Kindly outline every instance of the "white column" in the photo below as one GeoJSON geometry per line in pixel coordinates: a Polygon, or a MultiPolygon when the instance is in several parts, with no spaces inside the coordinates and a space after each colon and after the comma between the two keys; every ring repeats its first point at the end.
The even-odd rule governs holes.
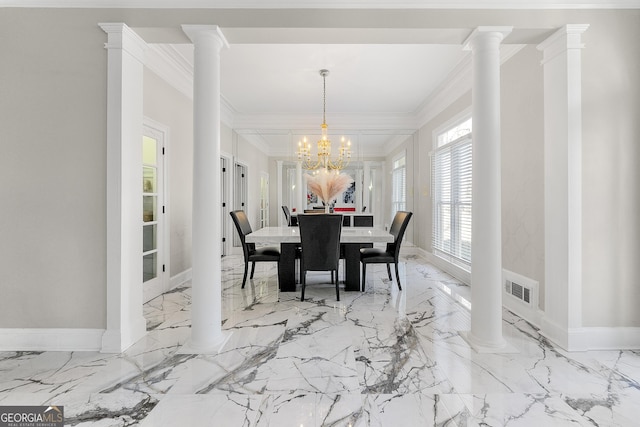
{"type": "Polygon", "coordinates": [[[587,350],[588,343],[581,341],[582,311],[582,150],[581,51],[583,47],[581,40],[582,33],[588,29],[588,25],[567,25],[559,30],[537,47],[543,52],[544,90],[545,215],[545,315],[541,323],[543,334],[566,350],[587,350]]]}
{"type": "Polygon", "coordinates": [[[192,237],[192,269],[191,340],[188,347],[195,352],[205,352],[217,350],[223,344],[226,337],[221,330],[221,251],[220,247],[221,235],[220,160],[220,53],[222,48],[228,45],[218,26],[209,25],[183,25],[183,30],[194,44],[194,139],[192,237]]]}
{"type": "Polygon", "coordinates": [[[142,309],[142,190],[141,185],[142,177],[143,91],[143,69],[147,44],[124,23],[104,23],[99,25],[109,35],[106,44],[107,56],[107,235],[107,327],[102,340],[102,352],[122,352],[146,333],[146,325],[142,309]]]}
{"type": "Polygon", "coordinates": [[[478,27],[466,41],[466,48],[472,51],[472,73],[473,162],[472,253],[471,278],[471,331],[465,334],[465,338],[477,351],[488,352],[503,350],[507,345],[502,334],[502,291],[501,218],[500,91],[500,45],[504,37],[511,31],[511,27],[478,27]]]}

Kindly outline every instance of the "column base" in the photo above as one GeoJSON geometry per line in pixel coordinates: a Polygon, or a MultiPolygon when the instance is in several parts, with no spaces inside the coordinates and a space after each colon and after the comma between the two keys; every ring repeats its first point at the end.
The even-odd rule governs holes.
{"type": "Polygon", "coordinates": [[[204,346],[200,345],[193,345],[190,337],[187,342],[178,349],[177,354],[219,354],[222,350],[231,337],[233,333],[232,331],[222,331],[219,337],[212,342],[204,346]]]}
{"type": "Polygon", "coordinates": [[[503,342],[496,345],[488,345],[485,343],[483,343],[473,337],[470,331],[460,331],[459,334],[470,346],[473,349],[478,353],[485,354],[495,353],[496,354],[502,354],[519,353],[520,351],[515,347],[504,340],[502,340],[503,342]]]}

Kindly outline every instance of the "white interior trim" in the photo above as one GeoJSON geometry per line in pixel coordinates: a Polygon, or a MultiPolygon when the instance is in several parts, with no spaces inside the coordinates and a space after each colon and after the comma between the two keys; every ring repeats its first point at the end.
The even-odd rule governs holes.
{"type": "Polygon", "coordinates": [[[102,340],[105,329],[50,328],[4,328],[0,330],[0,351],[100,351],[102,346],[102,340]]]}
{"type": "Polygon", "coordinates": [[[231,9],[251,9],[255,8],[272,9],[328,9],[443,9],[591,9],[631,9],[640,8],[640,1],[636,0],[564,0],[560,2],[549,0],[540,0],[533,2],[526,0],[500,0],[490,1],[456,0],[381,0],[357,1],[324,0],[0,0],[0,6],[27,7],[44,7],[63,8],[67,7],[86,8],[195,8],[212,9],[216,8],[231,9]]]}

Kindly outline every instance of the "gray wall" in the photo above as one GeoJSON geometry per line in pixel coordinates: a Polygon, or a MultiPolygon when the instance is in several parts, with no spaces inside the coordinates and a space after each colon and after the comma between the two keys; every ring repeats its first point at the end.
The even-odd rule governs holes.
{"type": "Polygon", "coordinates": [[[17,11],[2,9],[0,16],[0,51],[3,57],[0,69],[0,288],[0,328],[105,328],[106,318],[106,50],[102,48],[107,36],[97,25],[97,21],[65,19],[63,14],[44,18],[25,10],[17,11]]]}

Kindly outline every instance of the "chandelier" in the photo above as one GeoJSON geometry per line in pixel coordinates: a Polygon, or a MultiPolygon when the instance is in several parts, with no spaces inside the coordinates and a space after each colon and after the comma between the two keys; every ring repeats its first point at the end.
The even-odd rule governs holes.
{"type": "Polygon", "coordinates": [[[329,70],[323,69],[319,72],[323,79],[323,122],[321,126],[321,137],[317,144],[317,160],[312,160],[311,149],[311,144],[307,142],[306,136],[303,140],[298,142],[297,158],[304,168],[308,170],[312,170],[322,168],[329,170],[340,170],[346,167],[350,163],[351,157],[351,141],[342,137],[337,158],[331,159],[331,142],[327,135],[328,127],[326,123],[326,77],[329,73],[329,70]]]}

